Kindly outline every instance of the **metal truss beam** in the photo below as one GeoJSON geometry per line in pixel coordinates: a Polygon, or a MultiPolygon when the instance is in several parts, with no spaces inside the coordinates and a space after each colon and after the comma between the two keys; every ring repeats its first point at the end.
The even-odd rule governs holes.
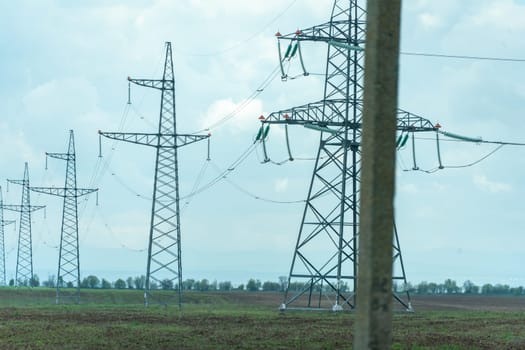
{"type": "Polygon", "coordinates": [[[76,170],[76,156],[73,130],[69,131],[69,143],[67,153],[46,153],[46,157],[49,157],[66,161],[65,185],[61,188],[49,187],[30,187],[30,191],[61,197],[63,198],[63,212],[61,230],[57,279],[56,288],[56,304],[66,300],[73,300],[73,302],[78,303],[80,299],[80,261],[78,231],[78,197],[86,195],[98,191],[98,189],[85,189],[77,187],[76,170]]]}
{"type": "MultiPolygon", "coordinates": [[[[362,129],[362,123],[354,123],[348,120],[342,115],[338,114],[341,107],[347,104],[354,108],[353,102],[355,102],[355,108],[361,112],[363,107],[362,100],[356,101],[350,101],[342,99],[332,100],[320,101],[271,113],[263,122],[269,124],[279,124],[300,125],[304,126],[311,125],[316,125],[324,127],[337,127],[343,130],[350,129],[362,129]],[[333,117],[327,119],[327,113],[332,113],[333,117]]],[[[398,108],[397,129],[399,131],[415,132],[432,131],[437,132],[439,129],[434,126],[430,121],[413,113],[398,108]]]]}
{"type": "Polygon", "coordinates": [[[26,161],[24,169],[24,176],[22,180],[15,180],[7,179],[8,183],[16,184],[22,186],[22,192],[21,205],[10,205],[2,204],[0,209],[19,212],[20,214],[19,225],[19,231],[17,255],[17,260],[15,280],[16,286],[32,286],[33,282],[33,257],[32,252],[31,213],[37,210],[45,208],[45,206],[32,206],[30,203],[30,188],[28,165],[26,161]]]}
{"type": "Polygon", "coordinates": [[[171,134],[145,133],[131,133],[109,132],[98,131],[100,135],[110,139],[148,146],[159,148],[166,148],[181,147],[209,138],[209,135],[197,135],[171,134]]]}
{"type": "MultiPolygon", "coordinates": [[[[112,139],[156,148],[156,158],[148,249],[147,267],[144,300],[145,306],[149,305],[155,293],[155,286],[171,287],[177,291],[178,305],[182,306],[182,272],[180,212],[179,207],[178,148],[187,145],[209,138],[210,134],[204,135],[178,134],[176,130],[175,87],[171,42],[166,42],[166,48],[163,78],[158,80],[150,79],[139,79],[127,78],[130,82],[140,86],[153,88],[161,91],[161,104],[158,129],[158,133],[141,133],[99,132],[99,135],[112,139]]],[[[156,298],[159,303],[168,304],[168,298],[159,297],[156,298]]]]}
{"type": "MultiPolygon", "coordinates": [[[[319,147],[290,269],[287,288],[281,309],[331,309],[336,311],[355,308],[355,295],[358,270],[359,210],[361,171],[361,143],[363,99],[364,53],[366,22],[365,0],[335,0],[330,21],[320,25],[304,29],[285,35],[278,35],[278,39],[298,42],[307,41],[327,43],[327,58],[323,100],[271,113],[266,119],[261,120],[263,124],[301,125],[321,132],[319,147]]],[[[401,132],[436,132],[437,128],[428,120],[409,112],[398,109],[397,130],[401,132]]],[[[396,229],[393,223],[394,236],[393,249],[394,279],[407,282],[396,229]]],[[[394,298],[407,310],[411,310],[410,296],[394,293],[394,298]]]]}
{"type": "Polygon", "coordinates": [[[16,222],[15,220],[4,220],[3,209],[3,202],[2,189],[0,185],[0,286],[7,286],[6,275],[6,263],[5,236],[5,232],[4,228],[7,226],[16,222]]]}

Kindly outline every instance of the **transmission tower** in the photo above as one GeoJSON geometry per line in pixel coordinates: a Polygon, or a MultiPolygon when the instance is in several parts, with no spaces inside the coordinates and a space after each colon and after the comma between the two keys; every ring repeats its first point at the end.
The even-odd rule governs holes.
{"type": "Polygon", "coordinates": [[[17,221],[13,220],[4,220],[3,213],[3,204],[2,189],[0,185],[0,286],[7,286],[6,279],[6,267],[5,256],[6,252],[5,251],[5,236],[4,227],[17,221]]]}
{"type": "Polygon", "coordinates": [[[7,179],[8,183],[18,184],[22,186],[22,194],[21,205],[9,205],[3,204],[0,208],[7,210],[20,212],[18,245],[15,281],[16,286],[32,286],[33,281],[33,267],[32,244],[31,221],[31,213],[34,211],[45,208],[45,206],[32,206],[30,203],[30,187],[28,165],[26,161],[24,172],[24,176],[22,180],[13,180],[7,179]]]}
{"type": "Polygon", "coordinates": [[[97,189],[86,189],[77,187],[76,170],[76,157],[73,130],[70,130],[69,137],[68,153],[46,153],[46,166],[48,157],[54,158],[66,161],[66,169],[65,184],[63,188],[51,187],[29,187],[32,191],[56,196],[63,197],[63,211],[61,233],[56,290],[56,303],[58,304],[62,298],[66,297],[71,299],[78,304],[80,296],[80,268],[79,251],[78,228],[78,198],[99,190],[97,189]],[[74,292],[68,292],[71,288],[75,288],[74,292]]]}
{"type": "Polygon", "coordinates": [[[181,251],[181,236],[179,202],[178,162],[177,153],[178,148],[209,138],[211,135],[176,134],[175,85],[171,44],[167,41],[163,78],[158,80],[146,79],[133,79],[128,77],[129,81],[137,85],[156,89],[161,91],[161,103],[158,133],[137,133],[99,132],[99,134],[108,138],[156,148],[156,159],[148,250],[147,269],[144,298],[145,306],[148,306],[152,291],[152,282],[161,285],[170,284],[178,291],[178,306],[182,306],[182,274],[181,251]]]}
{"type": "MultiPolygon", "coordinates": [[[[366,22],[366,3],[361,0],[335,0],[330,21],[326,23],[285,35],[277,34],[281,64],[295,52],[300,52],[300,44],[305,41],[321,42],[328,45],[323,100],[272,113],[266,118],[261,118],[263,126],[271,124],[300,125],[320,132],[320,142],[288,278],[288,285],[280,310],[297,308],[314,309],[330,308],[334,311],[354,308],[358,269],[359,201],[363,96],[364,53],[366,22]],[[280,48],[280,41],[289,41],[289,46],[283,60],[280,48]]],[[[397,131],[404,134],[400,142],[406,142],[407,133],[438,130],[426,119],[399,109],[397,123],[397,131]]],[[[406,283],[406,278],[397,231],[393,224],[394,235],[393,248],[394,279],[406,283]]],[[[394,292],[394,297],[405,310],[411,311],[410,296],[407,291],[401,293],[394,292]]],[[[284,81],[287,77],[282,69],[284,81]]]]}

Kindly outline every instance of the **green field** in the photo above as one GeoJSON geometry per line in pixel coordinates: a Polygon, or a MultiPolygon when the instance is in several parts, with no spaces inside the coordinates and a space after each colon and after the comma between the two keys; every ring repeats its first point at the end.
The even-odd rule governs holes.
{"type": "MultiPolygon", "coordinates": [[[[281,296],[275,293],[219,292],[206,293],[196,292],[186,293],[184,306],[181,312],[176,306],[142,306],[142,292],[133,290],[91,290],[82,292],[80,305],[54,305],[54,290],[44,288],[24,289],[2,288],[0,292],[0,349],[347,349],[351,348],[354,318],[354,313],[308,312],[289,312],[281,313],[276,310],[281,296]]],[[[525,349],[525,298],[484,297],[456,298],[451,297],[429,297],[414,304],[421,310],[413,314],[396,314],[394,318],[394,349],[525,349]]]]}

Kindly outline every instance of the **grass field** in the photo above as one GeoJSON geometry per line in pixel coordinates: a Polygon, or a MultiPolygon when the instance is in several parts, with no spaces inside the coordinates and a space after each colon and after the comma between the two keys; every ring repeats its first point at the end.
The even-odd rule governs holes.
{"type": "MultiPolygon", "coordinates": [[[[54,290],[38,288],[32,290],[5,288],[0,290],[0,349],[351,349],[354,313],[307,312],[277,312],[281,296],[275,293],[225,292],[208,293],[196,292],[185,294],[185,304],[181,311],[175,306],[151,306],[145,309],[142,305],[142,292],[131,290],[91,290],[82,292],[80,305],[54,305],[54,290]]],[[[415,314],[396,314],[394,318],[394,349],[525,349],[525,298],[465,296],[414,296],[415,314]]]]}

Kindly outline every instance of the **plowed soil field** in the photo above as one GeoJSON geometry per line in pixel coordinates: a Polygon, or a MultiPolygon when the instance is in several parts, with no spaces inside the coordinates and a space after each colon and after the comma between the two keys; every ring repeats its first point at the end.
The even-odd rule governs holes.
{"type": "MultiPolygon", "coordinates": [[[[175,306],[151,306],[145,309],[140,303],[142,294],[138,291],[83,292],[81,305],[51,305],[47,302],[52,300],[52,291],[39,293],[9,292],[0,289],[0,349],[351,349],[353,328],[355,317],[353,313],[311,312],[278,312],[277,307],[281,301],[281,295],[277,293],[228,292],[224,293],[186,293],[186,301],[181,311],[175,306]]],[[[396,313],[394,317],[394,349],[525,349],[525,297],[490,297],[457,295],[445,296],[416,296],[412,300],[416,313],[396,313]]]]}

